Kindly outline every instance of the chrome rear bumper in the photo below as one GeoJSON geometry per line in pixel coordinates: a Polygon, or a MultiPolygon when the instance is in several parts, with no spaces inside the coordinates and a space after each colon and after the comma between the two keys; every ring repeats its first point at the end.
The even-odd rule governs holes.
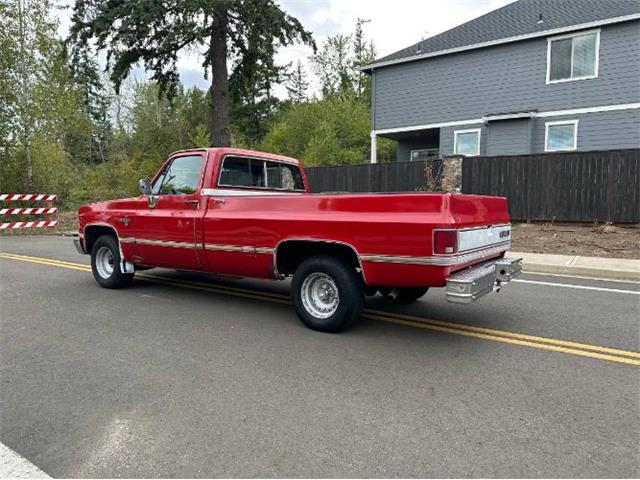
{"type": "Polygon", "coordinates": [[[449,277],[446,288],[446,297],[449,302],[466,304],[471,303],[494,290],[494,288],[499,289],[503,283],[508,282],[519,275],[522,270],[522,258],[504,258],[496,259],[456,272],[449,277]]]}

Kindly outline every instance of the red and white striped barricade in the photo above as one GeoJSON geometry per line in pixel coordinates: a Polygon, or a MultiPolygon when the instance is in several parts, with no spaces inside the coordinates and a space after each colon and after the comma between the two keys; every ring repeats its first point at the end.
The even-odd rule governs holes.
{"type": "MultiPolygon", "coordinates": [[[[49,206],[45,207],[0,207],[0,221],[3,216],[28,215],[57,215],[58,208],[54,207],[49,206]]],[[[58,200],[58,196],[54,194],[24,194],[10,193],[8,194],[0,194],[0,202],[48,202],[52,204],[58,200]]],[[[22,221],[0,222],[0,230],[8,230],[30,228],[50,228],[58,225],[58,220],[57,219],[41,219],[30,221],[22,221]]]]}

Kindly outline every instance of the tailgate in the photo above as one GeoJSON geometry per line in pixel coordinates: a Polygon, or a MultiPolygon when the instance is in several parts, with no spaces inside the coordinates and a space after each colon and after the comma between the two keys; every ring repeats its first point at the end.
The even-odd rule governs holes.
{"type": "Polygon", "coordinates": [[[450,205],[450,212],[456,224],[461,228],[486,225],[510,224],[510,218],[507,201],[506,197],[462,194],[457,195],[452,195],[450,205]]]}

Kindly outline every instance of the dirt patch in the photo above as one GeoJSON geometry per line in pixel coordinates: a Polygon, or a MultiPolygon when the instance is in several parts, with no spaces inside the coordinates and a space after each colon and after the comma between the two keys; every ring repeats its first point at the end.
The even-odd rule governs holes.
{"type": "Polygon", "coordinates": [[[519,252],[557,254],[617,258],[640,259],[640,228],[634,227],[623,227],[607,225],[593,225],[589,226],[575,225],[533,224],[514,224],[512,232],[512,250],[519,252]]]}

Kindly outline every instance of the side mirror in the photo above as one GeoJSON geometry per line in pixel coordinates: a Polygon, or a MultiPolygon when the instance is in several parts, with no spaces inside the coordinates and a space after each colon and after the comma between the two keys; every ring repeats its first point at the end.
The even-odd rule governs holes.
{"type": "Polygon", "coordinates": [[[141,194],[146,195],[150,195],[151,193],[151,187],[148,181],[144,179],[140,179],[142,180],[139,180],[139,190],[141,194]]]}

